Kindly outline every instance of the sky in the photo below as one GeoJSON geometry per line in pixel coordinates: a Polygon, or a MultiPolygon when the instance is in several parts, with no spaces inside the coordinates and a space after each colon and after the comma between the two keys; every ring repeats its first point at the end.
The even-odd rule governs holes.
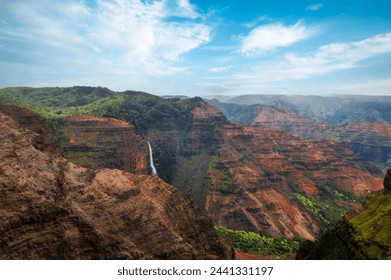
{"type": "Polygon", "coordinates": [[[138,90],[158,95],[185,95],[194,96],[264,94],[293,94],[316,95],[343,94],[391,95],[391,0],[330,0],[326,1],[236,0],[229,1],[179,0],[0,0],[0,87],[21,86],[43,87],[48,86],[103,86],[117,91],[138,90]]]}

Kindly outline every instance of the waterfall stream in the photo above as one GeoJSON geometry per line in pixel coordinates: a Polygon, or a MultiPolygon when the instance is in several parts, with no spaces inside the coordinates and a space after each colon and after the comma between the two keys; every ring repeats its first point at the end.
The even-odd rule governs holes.
{"type": "Polygon", "coordinates": [[[151,146],[149,142],[148,141],[149,153],[150,165],[152,170],[152,174],[157,174],[157,173],[153,160],[153,154],[151,146]]]}

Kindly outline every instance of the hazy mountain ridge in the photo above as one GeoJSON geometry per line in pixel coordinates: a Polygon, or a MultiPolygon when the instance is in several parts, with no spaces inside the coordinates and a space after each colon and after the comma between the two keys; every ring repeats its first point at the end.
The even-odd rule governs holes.
{"type": "Polygon", "coordinates": [[[340,125],[350,121],[359,122],[363,121],[383,123],[391,124],[391,111],[390,113],[391,100],[391,96],[373,96],[351,95],[320,96],[310,95],[309,96],[301,95],[286,96],[282,95],[262,95],[246,95],[229,98],[222,98],[217,96],[218,99],[226,103],[230,103],[242,105],[253,105],[257,104],[272,105],[289,110],[293,112],[310,118],[315,120],[324,121],[334,125],[340,125]]]}

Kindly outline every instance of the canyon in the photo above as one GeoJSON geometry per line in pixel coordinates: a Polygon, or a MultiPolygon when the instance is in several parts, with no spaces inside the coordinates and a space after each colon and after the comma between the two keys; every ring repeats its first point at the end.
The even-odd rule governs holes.
{"type": "Polygon", "coordinates": [[[207,212],[213,223],[232,229],[250,231],[266,236],[307,239],[314,240],[337,223],[346,212],[360,210],[364,197],[382,188],[382,172],[378,167],[363,160],[360,155],[349,143],[360,143],[362,153],[373,153],[374,148],[378,149],[372,162],[385,161],[384,153],[389,147],[390,138],[384,123],[373,126],[364,122],[334,126],[321,120],[312,120],[305,116],[275,106],[257,105],[251,107],[229,103],[232,109],[217,108],[200,98],[161,98],[141,92],[113,92],[105,88],[75,87],[70,88],[46,88],[36,89],[26,88],[2,90],[0,95],[6,95],[11,104],[22,103],[29,109],[41,114],[49,123],[48,127],[56,136],[61,147],[60,153],[80,168],[92,169],[99,174],[108,168],[115,168],[121,172],[131,172],[143,186],[151,177],[163,184],[170,184],[179,192],[191,198],[197,206],[207,212]],[[151,172],[148,148],[148,141],[152,146],[155,166],[160,178],[145,175],[151,172]],[[228,111],[242,117],[233,119],[227,115],[228,111]]]}

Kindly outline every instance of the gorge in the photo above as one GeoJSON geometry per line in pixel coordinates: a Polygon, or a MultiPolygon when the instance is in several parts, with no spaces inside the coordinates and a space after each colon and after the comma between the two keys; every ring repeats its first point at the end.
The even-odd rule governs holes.
{"type": "MultiPolygon", "coordinates": [[[[382,188],[383,173],[378,167],[362,159],[346,145],[334,139],[312,139],[318,137],[299,137],[291,131],[282,131],[282,124],[292,123],[291,127],[310,128],[311,121],[297,117],[298,125],[291,119],[270,118],[260,124],[261,116],[256,123],[243,124],[229,121],[220,111],[201,98],[172,98],[166,99],[140,92],[114,92],[104,88],[82,87],[67,88],[12,88],[0,90],[0,102],[22,105],[40,114],[49,124],[48,129],[53,131],[61,147],[58,152],[77,165],[98,170],[112,168],[137,174],[141,176],[159,170],[159,177],[182,193],[190,197],[203,211],[207,212],[214,224],[229,229],[246,231],[272,238],[281,238],[314,240],[336,224],[345,213],[361,209],[361,204],[366,196],[382,188]]],[[[389,134],[383,134],[383,138],[370,138],[372,133],[364,134],[367,140],[373,139],[372,147],[381,140],[385,151],[389,145],[389,134]]],[[[12,108],[3,106],[3,111],[14,118],[18,118],[19,112],[12,114],[12,108]]],[[[280,111],[286,116],[284,109],[272,108],[268,112],[280,111]]],[[[322,128],[318,121],[314,121],[313,128],[322,128]]],[[[332,125],[324,124],[326,130],[332,125]]],[[[377,130],[382,131],[383,126],[378,126],[377,130]]]]}

